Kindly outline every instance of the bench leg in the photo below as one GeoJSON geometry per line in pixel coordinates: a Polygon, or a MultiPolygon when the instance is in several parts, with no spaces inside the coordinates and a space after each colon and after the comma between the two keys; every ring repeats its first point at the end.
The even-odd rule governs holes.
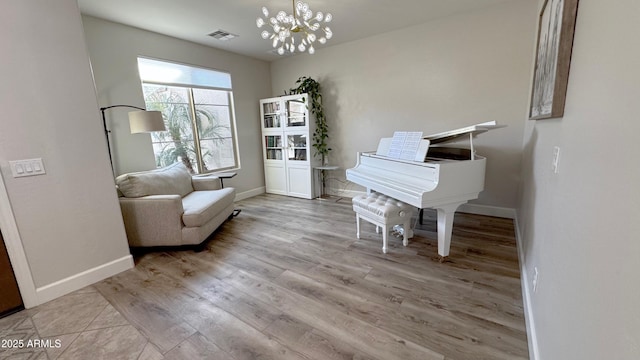
{"type": "Polygon", "coordinates": [[[386,225],[384,225],[382,226],[383,236],[383,245],[382,249],[383,253],[387,254],[388,236],[388,230],[386,225]]]}
{"type": "Polygon", "coordinates": [[[356,234],[358,239],[360,239],[360,217],[357,213],[356,215],[356,234]]]}

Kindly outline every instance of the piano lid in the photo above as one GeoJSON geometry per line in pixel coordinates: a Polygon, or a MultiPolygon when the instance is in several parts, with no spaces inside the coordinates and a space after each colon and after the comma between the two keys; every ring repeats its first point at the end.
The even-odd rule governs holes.
{"type": "Polygon", "coordinates": [[[488,122],[482,123],[462,128],[435,134],[424,136],[423,139],[431,140],[430,141],[431,144],[436,144],[448,142],[455,141],[459,139],[470,135],[474,136],[476,135],[493,129],[506,127],[506,125],[497,125],[497,121],[490,121],[488,122]]]}

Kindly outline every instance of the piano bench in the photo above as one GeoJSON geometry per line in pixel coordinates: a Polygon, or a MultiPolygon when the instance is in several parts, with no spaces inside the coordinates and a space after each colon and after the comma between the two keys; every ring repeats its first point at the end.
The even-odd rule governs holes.
{"type": "Polygon", "coordinates": [[[376,225],[376,233],[381,226],[383,235],[383,253],[387,253],[388,236],[389,230],[395,225],[402,225],[404,229],[403,236],[403,245],[408,246],[408,235],[410,231],[410,224],[413,213],[413,207],[400,201],[381,194],[372,192],[370,195],[361,195],[357,196],[352,199],[353,209],[356,214],[357,238],[360,239],[360,220],[362,219],[376,225]]]}

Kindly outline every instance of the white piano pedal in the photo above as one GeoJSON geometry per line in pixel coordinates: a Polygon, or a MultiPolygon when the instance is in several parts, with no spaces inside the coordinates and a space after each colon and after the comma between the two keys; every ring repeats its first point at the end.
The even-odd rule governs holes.
{"type": "Polygon", "coordinates": [[[408,239],[413,237],[413,232],[410,228],[407,230],[405,235],[405,225],[395,225],[392,227],[391,234],[394,236],[398,238],[402,238],[403,240],[403,246],[408,246],[408,239]]]}

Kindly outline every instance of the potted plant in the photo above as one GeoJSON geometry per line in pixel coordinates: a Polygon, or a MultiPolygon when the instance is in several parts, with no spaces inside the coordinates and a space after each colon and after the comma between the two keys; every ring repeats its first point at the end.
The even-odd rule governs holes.
{"type": "Polygon", "coordinates": [[[313,148],[315,149],[314,156],[320,156],[321,162],[325,166],[328,160],[327,156],[331,148],[329,148],[326,141],[328,137],[328,127],[323,109],[322,100],[322,96],[319,83],[310,77],[303,76],[296,81],[297,87],[290,89],[288,95],[307,93],[311,104],[311,112],[315,115],[316,121],[316,128],[313,135],[313,148]]]}

